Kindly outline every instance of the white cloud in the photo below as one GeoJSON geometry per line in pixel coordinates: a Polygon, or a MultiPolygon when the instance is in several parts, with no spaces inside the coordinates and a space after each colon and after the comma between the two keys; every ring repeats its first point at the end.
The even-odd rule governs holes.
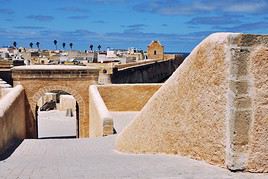
{"type": "Polygon", "coordinates": [[[199,0],[192,2],[187,1],[169,0],[165,2],[156,0],[152,1],[146,1],[135,6],[134,5],[134,9],[141,12],[147,12],[156,13],[164,15],[192,15],[200,13],[224,13],[228,12],[237,13],[246,13],[250,14],[255,13],[262,14],[266,14],[268,10],[268,2],[264,0],[253,0],[249,1],[241,0],[227,0],[219,1],[203,0],[199,0]]]}

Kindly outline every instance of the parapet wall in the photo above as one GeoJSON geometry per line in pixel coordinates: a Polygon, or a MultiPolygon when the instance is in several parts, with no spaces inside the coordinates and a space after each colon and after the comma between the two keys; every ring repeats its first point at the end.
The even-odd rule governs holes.
{"type": "Polygon", "coordinates": [[[230,33],[217,33],[211,35],[199,44],[186,59],[183,63],[153,96],[130,125],[119,134],[116,144],[118,149],[122,151],[138,153],[165,153],[182,155],[201,160],[233,170],[243,170],[255,172],[268,172],[268,96],[268,36],[230,33]]]}
{"type": "Polygon", "coordinates": [[[102,99],[98,90],[97,86],[93,85],[91,85],[89,89],[89,95],[90,99],[89,104],[89,115],[90,123],[89,121],[90,126],[89,127],[90,137],[95,137],[112,134],[113,132],[113,123],[112,118],[105,104],[102,99]],[[106,130],[104,129],[105,127],[106,129],[106,130]]]}
{"type": "Polygon", "coordinates": [[[25,105],[25,95],[23,87],[19,85],[14,88],[10,90],[7,94],[0,99],[0,154],[6,150],[13,142],[26,138],[26,110],[27,112],[25,105]]]}
{"type": "Polygon", "coordinates": [[[126,84],[122,85],[91,85],[89,91],[90,105],[89,103],[90,125],[90,137],[94,137],[113,134],[113,128],[114,123],[112,115],[109,113],[112,111],[120,112],[133,111],[140,111],[154,93],[160,88],[161,84],[126,84]]]}
{"type": "Polygon", "coordinates": [[[140,111],[150,98],[161,86],[161,84],[121,84],[123,85],[117,84],[119,85],[109,85],[99,86],[97,87],[100,94],[103,100],[109,111],[140,111]]]}

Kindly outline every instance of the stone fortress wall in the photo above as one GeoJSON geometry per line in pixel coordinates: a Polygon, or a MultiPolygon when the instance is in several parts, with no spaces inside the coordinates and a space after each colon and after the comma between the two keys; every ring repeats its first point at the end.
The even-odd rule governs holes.
{"type": "Polygon", "coordinates": [[[255,172],[268,172],[268,100],[267,96],[268,92],[268,36],[243,34],[221,33],[217,33],[211,35],[199,44],[176,71],[153,96],[148,102],[130,125],[118,136],[116,147],[121,151],[139,153],[164,153],[188,156],[195,159],[208,161],[207,162],[234,170],[243,170],[255,172]]]}
{"type": "Polygon", "coordinates": [[[79,104],[80,131],[81,137],[87,137],[92,133],[92,137],[112,134],[115,121],[111,112],[137,111],[137,116],[119,135],[115,146],[121,151],[139,153],[164,153],[188,156],[195,159],[204,160],[212,164],[228,168],[232,170],[242,170],[254,172],[268,172],[268,96],[268,69],[268,36],[226,33],[217,33],[211,35],[199,44],[176,71],[161,87],[156,85],[122,85],[92,86],[88,88],[92,84],[96,84],[98,77],[98,70],[84,68],[56,69],[30,69],[16,68],[13,76],[16,87],[5,91],[1,96],[0,105],[0,152],[15,140],[34,137],[32,132],[35,120],[33,116],[38,99],[46,93],[55,90],[62,90],[73,95],[79,104]],[[32,74],[37,77],[33,86],[32,74]],[[93,133],[92,128],[96,129],[93,133]],[[131,104],[132,100],[135,105],[131,104]]]}

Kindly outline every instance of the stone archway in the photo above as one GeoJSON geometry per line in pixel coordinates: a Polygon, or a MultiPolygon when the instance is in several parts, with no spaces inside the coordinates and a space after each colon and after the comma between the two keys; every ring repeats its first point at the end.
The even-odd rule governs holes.
{"type": "Polygon", "coordinates": [[[94,68],[83,66],[54,65],[34,65],[32,66],[24,66],[16,67],[12,68],[12,77],[14,81],[14,85],[19,84],[23,86],[25,90],[26,100],[26,104],[29,109],[29,116],[26,117],[26,122],[27,134],[28,138],[36,138],[36,130],[35,121],[31,115],[35,115],[36,106],[38,99],[46,92],[56,90],[61,90],[73,95],[78,103],[79,107],[79,137],[89,137],[89,131],[90,127],[89,118],[89,86],[98,82],[99,70],[98,68],[94,68]]]}
{"type": "MultiPolygon", "coordinates": [[[[48,92],[59,90],[63,91],[68,93],[74,97],[79,107],[79,113],[78,111],[79,116],[77,116],[77,119],[79,123],[78,126],[78,136],[80,136],[81,132],[82,125],[84,121],[85,117],[85,103],[82,98],[80,94],[75,90],[71,88],[66,86],[54,85],[52,86],[46,86],[38,90],[33,96],[31,102],[32,100],[32,104],[30,104],[31,108],[32,111],[36,111],[36,108],[38,100],[48,92]]],[[[37,134],[37,117],[35,112],[34,115],[35,121],[34,121],[36,128],[36,136],[37,134]]]]}

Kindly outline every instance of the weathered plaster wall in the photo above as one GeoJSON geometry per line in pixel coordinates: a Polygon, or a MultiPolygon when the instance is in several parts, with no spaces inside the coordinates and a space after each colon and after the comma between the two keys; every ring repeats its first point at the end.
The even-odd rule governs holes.
{"type": "MultiPolygon", "coordinates": [[[[113,128],[115,123],[113,115],[109,112],[116,111],[118,116],[120,112],[135,111],[139,111],[147,102],[150,97],[160,88],[160,84],[126,84],[122,85],[91,85],[89,90],[90,102],[89,106],[90,124],[90,136],[94,137],[113,134],[113,128]]],[[[122,123],[126,123],[130,120],[128,119],[122,123]]],[[[123,126],[119,126],[120,130],[123,126]]]]}
{"type": "Polygon", "coordinates": [[[191,54],[185,61],[159,90],[148,102],[137,117],[134,122],[119,135],[117,142],[117,148],[122,151],[137,152],[161,152],[190,156],[196,159],[206,160],[211,163],[224,166],[225,158],[225,121],[226,99],[224,94],[228,87],[226,78],[228,66],[224,61],[225,55],[225,45],[227,41],[228,34],[221,34],[223,35],[209,37],[193,50],[191,54]]]}
{"type": "Polygon", "coordinates": [[[262,46],[258,48],[251,54],[250,59],[250,65],[249,70],[252,75],[254,86],[252,90],[253,95],[252,104],[252,120],[250,121],[249,140],[249,157],[248,161],[247,170],[254,172],[268,172],[268,38],[266,38],[266,46],[262,46]]]}
{"type": "Polygon", "coordinates": [[[268,106],[268,81],[268,36],[244,34],[218,33],[210,36],[199,44],[185,61],[171,77],[148,102],[134,121],[119,136],[116,144],[118,149],[122,151],[135,152],[163,152],[189,156],[196,159],[205,160],[210,163],[229,168],[231,170],[246,170],[254,172],[268,172],[268,106]]]}
{"type": "Polygon", "coordinates": [[[19,85],[9,91],[0,101],[0,154],[11,145],[14,141],[21,140],[27,137],[26,132],[26,123],[25,123],[27,115],[26,112],[28,111],[26,106],[25,105],[25,92],[22,86],[20,85],[19,85]]]}
{"type": "Polygon", "coordinates": [[[140,111],[147,102],[156,91],[160,88],[161,84],[124,84],[122,85],[110,85],[98,86],[98,90],[103,100],[109,111],[140,111]]]}
{"type": "Polygon", "coordinates": [[[113,122],[112,117],[109,112],[98,90],[97,86],[93,85],[91,85],[89,89],[90,102],[89,103],[89,112],[90,124],[89,129],[90,133],[90,137],[96,137],[105,135],[109,135],[113,133],[113,122]]]}

